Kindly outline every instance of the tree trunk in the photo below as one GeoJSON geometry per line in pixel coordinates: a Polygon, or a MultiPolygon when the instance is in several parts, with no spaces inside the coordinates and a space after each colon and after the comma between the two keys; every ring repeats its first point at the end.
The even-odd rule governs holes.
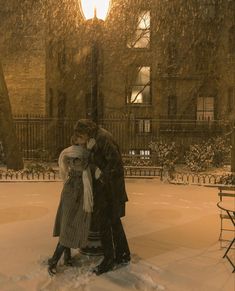
{"type": "Polygon", "coordinates": [[[11,107],[6,84],[2,67],[0,62],[0,139],[3,144],[3,149],[5,154],[7,167],[8,169],[19,170],[23,168],[23,161],[22,156],[20,152],[18,143],[13,122],[11,107]]]}

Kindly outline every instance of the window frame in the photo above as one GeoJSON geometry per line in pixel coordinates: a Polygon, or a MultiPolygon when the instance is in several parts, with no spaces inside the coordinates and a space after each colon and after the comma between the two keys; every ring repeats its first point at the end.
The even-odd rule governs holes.
{"type": "Polygon", "coordinates": [[[215,96],[201,96],[201,95],[197,97],[196,110],[196,120],[199,122],[203,122],[205,121],[210,122],[215,120],[216,110],[215,112],[216,107],[215,109],[216,100],[215,96]],[[205,102],[206,98],[213,98],[213,111],[209,110],[204,110],[206,109],[205,106],[206,103],[205,102]],[[203,101],[203,110],[198,110],[198,98],[204,98],[202,99],[203,101]],[[205,118],[206,113],[211,113],[209,112],[213,112],[213,118],[211,119],[205,119],[205,118]],[[200,119],[198,118],[199,114],[197,113],[202,112],[203,114],[203,119],[200,119]]]}
{"type": "MultiPolygon", "coordinates": [[[[146,9],[142,8],[140,12],[138,18],[137,24],[135,29],[133,31],[133,35],[126,38],[126,46],[128,50],[150,50],[151,48],[152,31],[151,27],[152,27],[151,21],[152,23],[152,12],[150,8],[146,9]],[[136,47],[135,44],[140,41],[140,39],[136,41],[134,45],[129,44],[135,41],[131,41],[131,39],[134,39],[137,34],[138,31],[145,31],[149,31],[149,38],[148,45],[143,47],[139,46],[136,47]],[[143,16],[145,12],[146,13],[149,12],[149,28],[147,29],[143,29],[139,28],[139,20],[142,13],[143,16]]],[[[144,33],[145,36],[145,32],[144,33]]],[[[126,21],[127,23],[127,20],[126,21]]]]}
{"type": "MultiPolygon", "coordinates": [[[[149,69],[149,84],[143,85],[135,85],[135,81],[133,81],[134,85],[130,80],[130,71],[129,69],[126,78],[126,87],[125,102],[126,106],[137,107],[145,107],[152,106],[152,66],[148,65],[136,65],[130,67],[138,70],[138,68],[148,67],[149,69]],[[133,90],[134,87],[139,87],[144,86],[149,87],[149,95],[148,102],[144,102],[140,103],[136,102],[131,102],[130,103],[133,90]]],[[[138,73],[139,75],[140,69],[136,76],[136,80],[138,77],[138,73]]],[[[141,92],[141,90],[137,93],[141,92]]],[[[135,71],[133,70],[132,70],[133,72],[135,71]]]]}
{"type": "Polygon", "coordinates": [[[135,120],[135,133],[139,135],[150,135],[152,132],[152,119],[150,118],[139,118],[135,120]],[[149,125],[146,124],[146,121],[149,121],[149,125]],[[146,128],[149,128],[149,131],[146,131],[146,128]],[[139,123],[142,122],[142,125],[139,123]],[[139,129],[142,127],[142,130],[139,129]]]}

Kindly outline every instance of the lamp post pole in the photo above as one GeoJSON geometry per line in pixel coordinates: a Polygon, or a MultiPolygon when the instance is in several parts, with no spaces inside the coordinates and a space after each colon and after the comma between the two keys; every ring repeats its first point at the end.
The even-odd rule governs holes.
{"type": "Polygon", "coordinates": [[[99,66],[99,56],[101,31],[101,27],[107,16],[111,5],[112,0],[80,0],[80,9],[83,16],[84,20],[88,20],[91,26],[91,36],[90,34],[92,44],[91,47],[91,78],[90,103],[88,115],[97,124],[100,114],[99,109],[100,100],[99,99],[99,73],[100,75],[99,66]]]}
{"type": "MultiPolygon", "coordinates": [[[[91,69],[92,73],[91,86],[91,100],[90,104],[91,108],[91,113],[90,111],[92,122],[93,120],[96,124],[98,121],[98,113],[99,115],[98,109],[99,89],[99,83],[98,85],[99,75],[98,63],[99,55],[99,48],[98,37],[94,36],[96,37],[93,40],[91,54],[91,69]]],[[[94,19],[93,23],[94,33],[94,35],[97,30],[97,24],[98,20],[94,19]]]]}
{"type": "MultiPolygon", "coordinates": [[[[100,102],[99,81],[100,68],[99,64],[100,41],[103,22],[108,14],[111,4],[111,0],[80,0],[80,8],[85,20],[88,20],[91,26],[90,34],[91,40],[91,81],[90,100],[89,117],[96,123],[98,123],[100,114],[99,107],[100,102]]],[[[99,219],[99,214],[94,206],[94,211],[92,215],[92,219],[89,233],[87,246],[80,250],[81,253],[87,255],[99,256],[103,254],[103,250],[102,245],[100,240],[99,223],[97,220],[99,219]]]]}

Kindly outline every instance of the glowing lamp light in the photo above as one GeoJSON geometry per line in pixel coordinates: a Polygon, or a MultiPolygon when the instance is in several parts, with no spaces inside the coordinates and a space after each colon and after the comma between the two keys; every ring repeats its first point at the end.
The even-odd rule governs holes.
{"type": "Polygon", "coordinates": [[[97,18],[101,20],[105,20],[108,14],[111,4],[111,0],[80,0],[80,7],[83,15],[86,20],[97,18]]]}

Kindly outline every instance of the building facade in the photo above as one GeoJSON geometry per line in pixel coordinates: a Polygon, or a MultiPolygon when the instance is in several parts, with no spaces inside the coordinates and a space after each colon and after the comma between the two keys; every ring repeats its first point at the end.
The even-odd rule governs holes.
{"type": "MultiPolygon", "coordinates": [[[[210,120],[234,118],[234,19],[234,1],[202,1],[188,1],[183,6],[181,1],[171,1],[167,3],[163,1],[122,1],[113,1],[113,7],[106,21],[102,26],[102,36],[98,27],[99,41],[99,104],[100,119],[115,114],[126,114],[136,118],[175,119],[210,120]]],[[[85,116],[89,106],[91,64],[89,48],[92,44],[92,40],[88,40],[91,33],[89,25],[84,22],[78,15],[71,25],[71,31],[61,38],[53,48],[58,51],[54,54],[54,58],[47,58],[47,89],[48,113],[54,116],[61,115],[70,116],[74,110],[76,116],[84,112],[85,116]],[[66,109],[61,113],[60,108],[55,112],[51,109],[56,107],[52,100],[56,99],[57,105],[66,109]]],[[[47,48],[49,51],[53,50],[49,41],[47,48]]],[[[78,9],[74,1],[74,9],[78,9]]],[[[52,35],[51,30],[48,35],[52,35]]]]}
{"type": "Polygon", "coordinates": [[[110,12],[105,22],[84,21],[77,0],[67,1],[48,0],[46,7],[34,9],[34,13],[39,18],[35,27],[35,18],[24,17],[29,8],[20,13],[16,6],[1,8],[2,15],[18,15],[17,24],[23,22],[22,26],[32,26],[34,30],[19,29],[14,32],[14,27],[7,30],[17,38],[9,37],[2,28],[3,39],[10,40],[1,44],[6,79],[14,114],[42,114],[49,118],[61,120],[68,119],[74,120],[91,116],[92,100],[92,84],[95,74],[98,84],[98,98],[97,102],[99,123],[103,124],[115,134],[118,139],[125,140],[129,146],[128,150],[139,153],[147,150],[145,146],[150,140],[170,133],[175,138],[180,137],[221,133],[229,122],[235,120],[235,2],[228,0],[179,0],[175,1],[133,0],[113,0],[110,12]],[[25,40],[16,54],[8,45],[14,47],[18,40],[25,40]],[[96,63],[94,60],[93,47],[96,46],[96,63]]]}
{"type": "Polygon", "coordinates": [[[46,53],[42,11],[38,5],[33,6],[33,2],[27,5],[26,1],[1,1],[0,10],[1,21],[0,22],[0,56],[7,85],[13,113],[15,115],[38,114],[45,115],[46,111],[46,100],[45,96],[46,90],[46,78],[45,74],[46,70],[46,53]]]}

